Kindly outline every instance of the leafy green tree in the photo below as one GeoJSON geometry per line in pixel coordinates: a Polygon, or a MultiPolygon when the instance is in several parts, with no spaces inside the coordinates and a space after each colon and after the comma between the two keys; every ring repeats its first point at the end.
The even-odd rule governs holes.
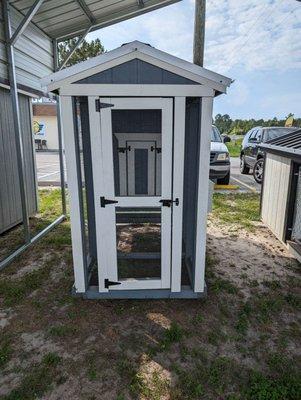
{"type": "Polygon", "coordinates": [[[217,127],[221,133],[226,133],[230,130],[232,122],[232,121],[229,115],[227,114],[223,115],[219,114],[218,113],[215,117],[214,123],[217,127]]]}
{"type": "MultiPolygon", "coordinates": [[[[265,120],[261,118],[257,120],[255,119],[247,119],[249,120],[238,119],[232,120],[228,114],[223,115],[217,114],[214,119],[213,123],[217,126],[221,133],[227,134],[238,135],[243,135],[247,132],[254,127],[259,126],[284,126],[287,118],[292,115],[291,113],[283,119],[278,120],[275,116],[273,119],[265,120]]],[[[293,125],[297,127],[301,127],[301,118],[294,118],[294,122],[293,125]]]]}
{"type": "MultiPolygon", "coordinates": [[[[105,51],[103,46],[101,42],[98,38],[88,43],[85,39],[82,43],[67,62],[66,66],[70,66],[86,60],[96,56],[104,52],[105,51]]],[[[70,52],[74,47],[78,39],[79,38],[73,38],[59,43],[58,47],[58,51],[59,65],[61,65],[68,56],[70,52]]]]}

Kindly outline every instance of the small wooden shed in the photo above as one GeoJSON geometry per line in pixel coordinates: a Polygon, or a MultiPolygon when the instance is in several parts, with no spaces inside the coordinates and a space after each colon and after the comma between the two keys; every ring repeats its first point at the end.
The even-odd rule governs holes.
{"type": "Polygon", "coordinates": [[[49,76],[43,82],[47,89],[60,95],[67,168],[75,279],[74,292],[89,298],[131,298],[198,297],[205,292],[204,275],[209,172],[210,141],[212,125],[212,106],[214,96],[225,92],[230,83],[230,79],[158,50],[149,45],[134,41],[114,50],[49,76]]]}
{"type": "Polygon", "coordinates": [[[263,221],[271,230],[280,241],[287,245],[292,254],[301,262],[301,130],[296,127],[296,131],[272,140],[260,146],[265,152],[265,156],[263,182],[261,202],[261,216],[263,221]]]}

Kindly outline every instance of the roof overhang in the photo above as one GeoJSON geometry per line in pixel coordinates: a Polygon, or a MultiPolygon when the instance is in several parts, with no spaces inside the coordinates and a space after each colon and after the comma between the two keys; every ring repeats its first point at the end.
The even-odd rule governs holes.
{"type": "MultiPolygon", "coordinates": [[[[134,17],[166,6],[182,0],[79,0],[70,0],[66,1],[60,0],[49,0],[43,2],[33,17],[32,22],[47,35],[51,38],[61,41],[72,37],[79,36],[88,30],[90,32],[134,17]]],[[[25,16],[36,0],[16,0],[11,5],[25,16]]]]}
{"type": "Polygon", "coordinates": [[[42,86],[47,87],[47,91],[55,91],[62,87],[75,82],[79,80],[105,70],[133,59],[137,58],[155,65],[172,72],[190,79],[199,84],[213,89],[217,94],[226,92],[227,87],[232,83],[231,79],[164,52],[138,41],[134,41],[111,51],[85,61],[50,75],[42,80],[42,86]]]}

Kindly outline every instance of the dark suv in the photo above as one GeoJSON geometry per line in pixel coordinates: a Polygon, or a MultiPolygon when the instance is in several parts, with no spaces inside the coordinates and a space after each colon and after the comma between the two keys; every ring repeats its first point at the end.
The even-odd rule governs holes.
{"type": "Polygon", "coordinates": [[[252,168],[255,181],[261,184],[262,183],[263,167],[264,154],[263,150],[259,149],[259,144],[274,139],[283,135],[294,131],[299,128],[293,127],[255,127],[250,130],[244,137],[241,148],[240,159],[240,172],[243,174],[248,174],[252,168]]]}

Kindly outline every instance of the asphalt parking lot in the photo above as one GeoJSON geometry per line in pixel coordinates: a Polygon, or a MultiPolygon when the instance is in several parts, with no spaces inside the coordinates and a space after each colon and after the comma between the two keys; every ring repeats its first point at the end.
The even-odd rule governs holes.
{"type": "MultiPolygon", "coordinates": [[[[36,152],[36,158],[38,181],[39,186],[60,186],[60,173],[59,158],[58,153],[54,152],[36,152]]],[[[240,158],[236,157],[231,159],[231,179],[230,184],[237,188],[233,190],[238,190],[244,192],[260,192],[261,188],[261,185],[257,184],[251,174],[247,175],[242,175],[239,170],[239,159],[240,158]]],[[[223,189],[218,191],[226,192],[229,190],[223,189]]]]}
{"type": "Polygon", "coordinates": [[[249,175],[243,175],[240,173],[239,164],[240,166],[240,161],[239,157],[232,157],[231,160],[231,176],[230,183],[233,185],[238,186],[240,191],[249,192],[260,192],[261,190],[261,185],[258,184],[253,177],[254,176],[250,173],[249,175]]]}

